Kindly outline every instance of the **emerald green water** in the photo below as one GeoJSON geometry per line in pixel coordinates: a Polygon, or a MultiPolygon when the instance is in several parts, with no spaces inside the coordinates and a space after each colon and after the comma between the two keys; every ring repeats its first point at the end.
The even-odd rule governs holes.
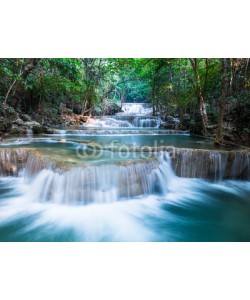
{"type": "Polygon", "coordinates": [[[26,148],[36,150],[40,155],[76,163],[82,162],[90,166],[92,162],[96,162],[102,166],[91,167],[85,171],[78,170],[59,175],[52,170],[46,170],[39,173],[27,181],[22,171],[18,176],[0,177],[0,241],[155,241],[159,242],[168,241],[250,241],[250,183],[246,181],[227,180],[215,182],[199,179],[180,178],[175,176],[168,159],[164,162],[159,161],[158,169],[154,170],[157,177],[150,176],[150,170],[146,167],[143,153],[127,153],[122,157],[120,152],[102,151],[102,146],[117,145],[154,146],[168,145],[186,148],[214,149],[210,141],[186,135],[152,135],[110,136],[57,135],[48,137],[22,138],[5,142],[0,148],[26,148]],[[133,161],[138,161],[142,164],[140,168],[125,166],[120,169],[112,166],[114,162],[133,161]],[[138,176],[141,176],[143,185],[150,192],[142,193],[138,189],[138,176]],[[128,189],[130,184],[137,193],[124,197],[120,194],[128,189]],[[87,205],[77,203],[83,203],[88,194],[91,198],[91,203],[87,205]],[[100,149],[93,153],[92,144],[100,144],[100,149]],[[123,176],[124,188],[116,178],[121,175],[123,176]],[[67,195],[67,203],[63,201],[67,195]],[[77,190],[83,188],[80,194],[77,190]]]}
{"type": "Polygon", "coordinates": [[[152,153],[133,152],[128,149],[132,146],[139,147],[144,147],[144,151],[149,147],[172,146],[180,148],[213,149],[214,149],[213,141],[189,135],[119,135],[115,136],[105,135],[101,136],[71,135],[61,135],[52,135],[48,137],[45,136],[23,137],[8,140],[0,146],[0,148],[26,148],[35,150],[54,159],[65,160],[74,163],[78,162],[87,163],[96,162],[100,163],[117,162],[145,159],[155,157],[152,153]],[[118,149],[115,151],[109,151],[107,147],[114,147],[118,149]]]}

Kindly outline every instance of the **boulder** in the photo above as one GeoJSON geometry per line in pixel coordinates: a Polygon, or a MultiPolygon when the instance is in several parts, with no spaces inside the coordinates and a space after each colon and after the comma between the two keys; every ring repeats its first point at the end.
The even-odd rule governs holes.
{"type": "Polygon", "coordinates": [[[166,121],[170,122],[174,122],[174,117],[172,116],[167,116],[166,119],[166,121]]]}
{"type": "Polygon", "coordinates": [[[86,122],[87,122],[90,117],[88,116],[82,116],[81,114],[80,119],[80,121],[85,123],[86,122]]]}
{"type": "Polygon", "coordinates": [[[44,126],[43,126],[38,123],[39,124],[34,126],[33,125],[32,130],[34,134],[39,134],[48,133],[48,129],[44,126]]]}
{"type": "Polygon", "coordinates": [[[189,114],[183,114],[183,120],[190,120],[191,119],[189,114]]]}
{"type": "Polygon", "coordinates": [[[16,135],[22,134],[26,134],[27,132],[28,131],[24,128],[15,124],[12,124],[11,128],[10,133],[16,135]]]}
{"type": "Polygon", "coordinates": [[[115,103],[107,103],[106,101],[104,108],[102,110],[101,114],[106,115],[113,115],[117,113],[122,111],[120,106],[115,103]]]}
{"type": "Polygon", "coordinates": [[[30,129],[31,129],[35,126],[41,126],[41,124],[36,121],[28,121],[30,122],[25,122],[24,125],[26,127],[30,129]]]}
{"type": "Polygon", "coordinates": [[[32,118],[27,114],[21,114],[20,117],[23,121],[27,122],[31,122],[32,120],[32,118]]]}
{"type": "Polygon", "coordinates": [[[14,124],[18,125],[19,126],[23,126],[24,125],[24,121],[22,119],[18,118],[14,120],[13,123],[14,124]]]}

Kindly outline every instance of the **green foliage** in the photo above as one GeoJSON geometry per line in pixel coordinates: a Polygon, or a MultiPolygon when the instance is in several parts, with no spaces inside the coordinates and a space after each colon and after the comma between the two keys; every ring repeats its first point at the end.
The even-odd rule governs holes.
{"type": "MultiPolygon", "coordinates": [[[[87,58],[77,59],[71,58],[41,59],[32,71],[25,78],[21,75],[25,68],[28,59],[19,58],[17,59],[0,59],[0,100],[2,104],[6,100],[10,106],[17,96],[17,90],[20,98],[19,109],[25,112],[43,114],[55,117],[60,113],[60,107],[64,106],[73,110],[78,106],[78,111],[87,114],[101,114],[107,103],[136,102],[151,102],[156,111],[166,111],[175,107],[183,113],[194,111],[197,100],[196,82],[192,66],[187,58],[168,59],[164,58],[87,58]]],[[[215,115],[218,107],[221,94],[221,64],[220,59],[197,59],[200,78],[204,99],[210,113],[215,115]]],[[[228,96],[232,95],[238,101],[246,104],[249,100],[249,64],[247,59],[228,59],[228,96]]]]}

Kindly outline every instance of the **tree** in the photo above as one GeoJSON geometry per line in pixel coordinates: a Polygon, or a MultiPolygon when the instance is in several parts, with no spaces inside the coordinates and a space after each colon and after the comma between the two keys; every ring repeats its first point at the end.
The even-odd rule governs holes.
{"type": "Polygon", "coordinates": [[[204,101],[202,90],[200,77],[198,67],[198,63],[197,58],[190,58],[190,60],[192,67],[193,68],[196,80],[196,88],[198,100],[200,116],[201,116],[203,131],[203,135],[206,136],[207,136],[208,117],[207,116],[206,107],[204,101]]]}
{"type": "Polygon", "coordinates": [[[4,104],[6,105],[8,98],[9,95],[16,83],[17,85],[13,97],[12,105],[15,110],[22,96],[23,92],[23,88],[22,81],[25,81],[27,77],[32,71],[40,60],[39,58],[26,58],[25,61],[24,65],[21,66],[20,71],[17,78],[14,80],[7,92],[7,93],[5,97],[4,104]]]}
{"type": "Polygon", "coordinates": [[[227,87],[227,60],[228,59],[224,58],[222,60],[221,58],[222,70],[222,82],[221,84],[222,88],[220,104],[220,108],[218,122],[218,126],[217,131],[215,143],[222,144],[223,140],[223,121],[225,106],[226,95],[227,87]]]}

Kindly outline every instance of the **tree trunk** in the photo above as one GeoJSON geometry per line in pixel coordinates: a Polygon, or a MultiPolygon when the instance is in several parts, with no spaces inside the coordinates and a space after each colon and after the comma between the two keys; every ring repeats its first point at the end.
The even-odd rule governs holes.
{"type": "Polygon", "coordinates": [[[16,83],[17,81],[17,79],[15,79],[9,88],[5,97],[4,102],[5,107],[7,103],[7,101],[9,94],[16,83]]]}
{"type": "Polygon", "coordinates": [[[220,107],[218,123],[218,127],[216,137],[216,141],[215,141],[217,144],[221,144],[223,141],[223,121],[225,105],[226,94],[227,82],[227,60],[228,59],[225,58],[221,59],[222,67],[222,91],[221,96],[220,107]]]}
{"type": "Polygon", "coordinates": [[[233,87],[234,80],[233,71],[233,58],[230,58],[230,95],[233,95],[234,94],[233,87]]]}
{"type": "Polygon", "coordinates": [[[190,61],[194,71],[196,80],[196,86],[198,101],[199,106],[199,110],[202,122],[203,135],[206,136],[207,134],[208,119],[207,116],[206,107],[204,101],[201,84],[198,68],[197,59],[195,58],[190,58],[190,61]]]}

